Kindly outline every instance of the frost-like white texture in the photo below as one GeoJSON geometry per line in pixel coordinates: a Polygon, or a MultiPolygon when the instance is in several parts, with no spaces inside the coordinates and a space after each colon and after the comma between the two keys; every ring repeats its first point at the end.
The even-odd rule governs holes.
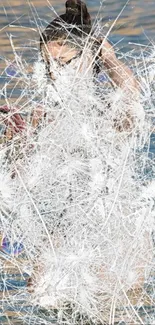
{"type": "MultiPolygon", "coordinates": [[[[14,171],[14,177],[7,176],[5,164],[1,169],[0,178],[4,179],[4,184],[1,190],[1,197],[4,203],[8,203],[10,215],[5,218],[2,209],[2,229],[7,228],[8,234],[12,233],[23,240],[27,256],[30,262],[29,268],[33,267],[33,277],[34,290],[31,296],[32,303],[49,308],[58,308],[59,314],[63,313],[65,304],[70,304],[75,312],[87,315],[97,323],[106,321],[112,324],[114,315],[117,309],[129,307],[127,314],[130,320],[141,322],[127,295],[130,290],[135,290],[142,287],[153,263],[151,236],[154,220],[154,181],[147,188],[145,170],[146,162],[150,168],[153,163],[148,157],[147,151],[142,151],[144,146],[148,145],[150,126],[147,111],[145,118],[143,101],[127,100],[121,90],[114,91],[109,85],[94,84],[91,68],[86,74],[79,66],[79,60],[74,60],[71,64],[60,68],[53,66],[56,79],[54,83],[45,76],[45,66],[39,61],[35,64],[33,77],[26,91],[30,94],[32,90],[38,97],[46,115],[35,133],[27,133],[20,149],[20,155],[7,166],[10,172],[14,171]],[[119,123],[127,117],[131,121],[132,128],[118,131],[115,122],[119,123]]],[[[66,321],[69,325],[71,315],[68,313],[66,321]]],[[[33,101],[28,109],[32,110],[35,105],[33,101]]],[[[23,270],[28,267],[24,265],[23,270]]]]}

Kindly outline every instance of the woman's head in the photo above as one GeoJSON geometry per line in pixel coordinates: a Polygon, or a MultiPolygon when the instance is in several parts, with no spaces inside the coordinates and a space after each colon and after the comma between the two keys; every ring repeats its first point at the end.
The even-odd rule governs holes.
{"type": "Polygon", "coordinates": [[[82,49],[85,42],[86,36],[90,35],[91,29],[91,19],[87,9],[86,5],[83,1],[79,0],[67,0],[65,5],[66,7],[66,13],[53,20],[47,27],[43,33],[40,40],[41,50],[42,55],[48,67],[49,58],[51,57],[60,61],[61,62],[66,63],[79,53],[82,49]]]}

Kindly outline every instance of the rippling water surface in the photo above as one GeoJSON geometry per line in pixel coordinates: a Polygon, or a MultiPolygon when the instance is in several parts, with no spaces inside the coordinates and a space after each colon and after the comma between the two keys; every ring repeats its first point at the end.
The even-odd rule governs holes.
{"type": "MultiPolygon", "coordinates": [[[[0,72],[3,73],[7,61],[14,59],[13,49],[10,43],[11,38],[16,51],[31,65],[36,59],[38,54],[38,45],[39,33],[55,16],[52,10],[52,5],[58,14],[64,13],[64,1],[60,0],[54,1],[32,0],[34,1],[14,0],[1,0],[0,13],[0,72]]],[[[155,0],[131,0],[127,2],[124,0],[108,0],[103,2],[102,7],[100,7],[101,1],[97,0],[88,0],[86,1],[95,22],[96,17],[102,20],[103,25],[106,25],[105,30],[115,21],[114,26],[111,31],[110,40],[122,50],[127,51],[131,49],[138,55],[141,51],[145,50],[146,55],[150,48],[155,42],[155,0]]],[[[18,314],[25,313],[31,319],[32,310],[27,306],[23,306],[24,296],[26,294],[23,290],[27,280],[27,274],[22,275],[13,270],[8,272],[5,288],[8,294],[13,291],[17,299],[19,293],[19,298],[16,303],[16,310],[18,314]]],[[[23,324],[23,320],[18,322],[11,305],[9,305],[9,299],[2,300],[4,287],[4,275],[2,271],[0,281],[1,299],[0,324],[23,324]]],[[[148,304],[148,313],[154,314],[154,308],[148,304]]],[[[38,318],[32,322],[27,319],[28,324],[40,324],[38,318]]],[[[0,77],[0,85],[4,84],[4,78],[0,77]]],[[[0,260],[3,260],[2,255],[0,260]]],[[[37,312],[37,309],[32,312],[37,312]]]]}

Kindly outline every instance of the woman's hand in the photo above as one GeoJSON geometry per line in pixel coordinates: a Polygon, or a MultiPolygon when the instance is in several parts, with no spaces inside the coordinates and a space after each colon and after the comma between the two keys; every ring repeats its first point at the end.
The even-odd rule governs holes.
{"type": "Polygon", "coordinates": [[[0,107],[0,114],[1,112],[0,120],[0,124],[3,125],[4,125],[4,137],[8,140],[12,139],[13,135],[17,133],[23,132],[23,131],[26,127],[26,123],[21,116],[18,108],[10,108],[6,105],[4,105],[0,107]]]}

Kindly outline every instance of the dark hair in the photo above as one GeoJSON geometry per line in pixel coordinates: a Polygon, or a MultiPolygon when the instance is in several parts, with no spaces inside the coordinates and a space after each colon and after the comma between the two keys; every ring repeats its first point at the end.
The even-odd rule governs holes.
{"type": "Polygon", "coordinates": [[[66,13],[62,15],[61,15],[52,21],[46,28],[43,32],[40,38],[40,45],[49,41],[53,41],[59,39],[59,38],[64,39],[72,39],[76,36],[80,38],[84,38],[91,33],[91,20],[89,12],[88,12],[86,4],[83,1],[79,0],[67,0],[65,4],[66,8],[66,13]]]}

